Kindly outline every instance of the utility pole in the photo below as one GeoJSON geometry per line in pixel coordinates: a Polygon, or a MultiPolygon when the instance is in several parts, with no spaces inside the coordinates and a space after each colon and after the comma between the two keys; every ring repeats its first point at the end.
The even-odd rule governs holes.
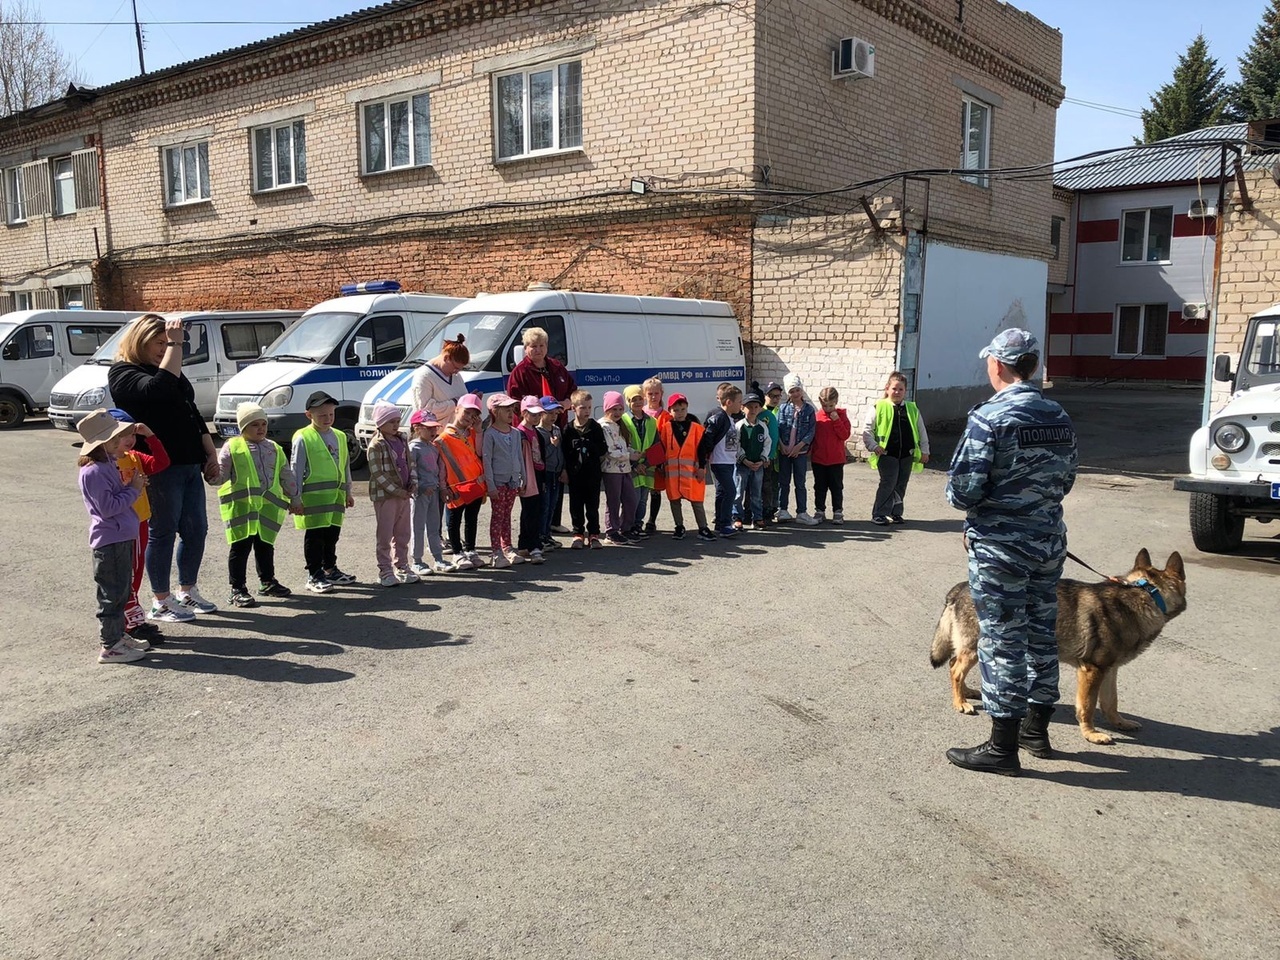
{"type": "Polygon", "coordinates": [[[145,66],[143,50],[143,38],[140,24],[138,20],[137,7],[137,0],[132,0],[132,9],[134,22],[138,56],[140,69],[140,74],[145,75],[146,71],[145,66]]]}

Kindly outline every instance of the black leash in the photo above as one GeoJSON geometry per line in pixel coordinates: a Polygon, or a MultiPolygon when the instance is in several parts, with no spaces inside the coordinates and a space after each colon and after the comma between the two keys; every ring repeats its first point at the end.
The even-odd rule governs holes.
{"type": "Polygon", "coordinates": [[[1167,614],[1166,604],[1157,586],[1145,578],[1141,578],[1135,581],[1127,581],[1119,577],[1106,575],[1097,570],[1073,554],[1069,550],[1066,555],[1071,560],[1106,580],[1123,585],[1142,588],[1149,594],[1162,614],[1167,614]]]}
{"type": "Polygon", "coordinates": [[[1111,575],[1104,574],[1094,568],[1069,551],[1067,551],[1066,555],[1068,559],[1072,560],[1086,569],[1105,579],[1115,581],[1119,579],[1111,575]]]}

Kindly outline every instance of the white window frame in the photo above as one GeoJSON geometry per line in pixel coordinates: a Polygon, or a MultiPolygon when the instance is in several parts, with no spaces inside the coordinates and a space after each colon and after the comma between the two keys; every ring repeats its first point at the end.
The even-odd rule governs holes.
{"type": "Polygon", "coordinates": [[[70,155],[49,158],[49,168],[51,187],[51,200],[52,216],[59,217],[73,215],[76,211],[74,164],[70,155]],[[70,203],[69,208],[64,204],[63,189],[60,184],[65,183],[69,184],[70,195],[69,199],[70,203]],[[65,163],[65,171],[59,170],[65,163]]]}
{"type": "Polygon", "coordinates": [[[1116,304],[1115,315],[1112,359],[1162,360],[1168,357],[1168,340],[1169,304],[1165,303],[1142,303],[1116,304]],[[1126,309],[1135,309],[1139,311],[1138,320],[1137,343],[1138,349],[1136,353],[1124,353],[1120,351],[1121,319],[1121,312],[1126,309]],[[1148,324],[1152,319],[1152,312],[1157,313],[1157,319],[1165,325],[1164,336],[1164,352],[1160,354],[1150,354],[1143,352],[1148,324]]]}
{"type": "MultiPolygon", "coordinates": [[[[960,168],[967,170],[978,170],[989,169],[991,164],[990,154],[994,109],[992,104],[971,96],[963,96],[962,101],[962,143],[960,168]],[[973,109],[976,105],[985,111],[985,123],[981,130],[981,141],[975,162],[971,162],[970,138],[974,123],[973,109]]],[[[967,175],[960,178],[964,181],[982,187],[989,187],[991,183],[987,175],[967,175]]]]}
{"type": "Polygon", "coordinates": [[[361,175],[366,176],[375,176],[398,171],[431,166],[431,98],[428,90],[418,90],[377,100],[361,102],[358,109],[358,118],[361,166],[361,175]],[[404,104],[408,119],[409,163],[393,164],[389,119],[393,104],[404,104]],[[366,118],[369,111],[378,108],[382,110],[383,128],[382,160],[384,164],[380,169],[370,169],[369,143],[366,131],[366,118]],[[417,128],[414,108],[416,99],[425,97],[427,118],[426,157],[419,157],[417,146],[417,128]]]}
{"type": "Polygon", "coordinates": [[[249,140],[251,177],[251,192],[256,194],[307,186],[305,118],[298,117],[281,122],[251,128],[249,140]],[[270,183],[264,185],[260,180],[260,171],[258,163],[258,136],[265,133],[270,139],[270,156],[271,160],[270,183]],[[280,183],[280,134],[287,130],[289,137],[289,181],[280,183]]]}
{"type": "Polygon", "coordinates": [[[169,145],[162,148],[162,168],[164,200],[166,209],[211,202],[211,186],[208,182],[210,171],[209,140],[192,141],[169,145]],[[196,197],[186,198],[187,171],[186,166],[186,151],[193,148],[196,150],[196,197]],[[176,157],[179,164],[179,180],[182,185],[183,197],[176,200],[170,195],[169,187],[172,176],[172,165],[176,157]],[[205,155],[205,175],[202,179],[200,173],[199,154],[202,147],[205,155]]]}
{"type": "Polygon", "coordinates": [[[3,169],[4,181],[3,185],[6,217],[6,223],[10,225],[17,225],[26,223],[25,199],[23,193],[21,168],[16,166],[3,169]]]}
{"type": "Polygon", "coordinates": [[[1123,210],[1120,216],[1119,247],[1120,263],[1124,266],[1159,264],[1167,265],[1171,263],[1173,234],[1176,218],[1172,205],[1163,205],[1158,207],[1138,208],[1123,210]],[[1154,210],[1170,210],[1169,233],[1169,255],[1163,259],[1148,259],[1151,242],[1151,215],[1154,210]],[[1142,257],[1138,259],[1125,259],[1124,245],[1125,225],[1126,219],[1132,214],[1143,214],[1143,224],[1142,257]]]}
{"type": "Polygon", "coordinates": [[[493,116],[493,145],[495,162],[502,163],[538,156],[582,151],[584,138],[582,62],[580,56],[566,59],[545,62],[515,70],[502,71],[493,75],[492,88],[493,116]],[[531,147],[530,101],[532,76],[548,72],[552,75],[551,110],[552,146],[535,149],[531,147]],[[516,76],[522,77],[521,148],[519,152],[502,154],[502,102],[500,91],[504,79],[516,76]],[[578,94],[576,106],[579,120],[576,143],[565,143],[561,112],[561,67],[571,65],[578,66],[578,94]]]}
{"type": "Polygon", "coordinates": [[[14,291],[12,294],[15,311],[20,310],[30,310],[34,309],[34,298],[31,291],[14,291]]]}

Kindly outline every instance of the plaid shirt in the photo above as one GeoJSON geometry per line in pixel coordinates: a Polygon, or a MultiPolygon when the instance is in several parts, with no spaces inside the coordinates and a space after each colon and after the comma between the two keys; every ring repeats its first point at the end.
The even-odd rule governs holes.
{"type": "MultiPolygon", "coordinates": [[[[390,442],[378,435],[370,442],[367,452],[369,476],[369,497],[371,502],[379,502],[392,499],[398,491],[407,490],[412,493],[414,488],[411,469],[409,484],[403,483],[390,442]]],[[[405,449],[406,463],[409,456],[406,444],[405,449]]]]}

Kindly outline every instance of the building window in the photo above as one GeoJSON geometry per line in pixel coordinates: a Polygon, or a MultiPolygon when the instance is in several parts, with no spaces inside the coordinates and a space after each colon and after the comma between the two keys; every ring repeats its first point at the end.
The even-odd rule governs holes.
{"type": "Polygon", "coordinates": [[[34,309],[33,294],[29,291],[16,291],[12,294],[15,310],[30,310],[34,309]]]}
{"type": "Polygon", "coordinates": [[[90,307],[86,293],[86,288],[81,285],[57,287],[58,304],[60,309],[85,309],[90,307]]]}
{"type": "Polygon", "coordinates": [[[427,165],[431,162],[430,139],[430,106],[428,93],[420,93],[415,95],[362,105],[362,136],[364,160],[364,172],[368,174],[427,165]]]}
{"type": "Polygon", "coordinates": [[[542,153],[582,147],[582,103],[581,62],[574,61],[501,75],[495,78],[495,121],[498,159],[502,160],[542,153]]]}
{"type": "Polygon", "coordinates": [[[61,216],[74,213],[76,209],[76,201],[75,182],[72,158],[68,156],[54,159],[50,161],[53,179],[53,216],[61,216]]]}
{"type": "Polygon", "coordinates": [[[1163,358],[1165,354],[1169,314],[1168,303],[1141,305],[1122,305],[1117,308],[1116,339],[1116,355],[1120,357],[1163,358]]]}
{"type": "Polygon", "coordinates": [[[164,160],[166,184],[166,206],[174,206],[208,200],[210,196],[208,145],[207,141],[167,147],[164,151],[164,160]]]}
{"type": "Polygon", "coordinates": [[[1140,210],[1124,211],[1122,233],[1122,262],[1168,262],[1170,258],[1173,215],[1173,207],[1163,207],[1140,210]]]}
{"type": "Polygon", "coordinates": [[[305,184],[307,179],[305,124],[304,120],[300,119],[278,125],[260,127],[253,130],[252,139],[254,155],[254,191],[259,192],[285,187],[305,184]]]}
{"type": "Polygon", "coordinates": [[[10,224],[24,223],[26,218],[21,173],[19,166],[4,170],[4,188],[6,208],[6,222],[10,224]]]}
{"type": "Polygon", "coordinates": [[[1060,258],[1062,229],[1064,222],[1064,218],[1060,217],[1051,217],[1050,243],[1052,250],[1052,259],[1056,261],[1060,258]]]}
{"type": "MultiPolygon", "coordinates": [[[[961,168],[968,170],[984,170],[990,167],[990,143],[992,107],[984,102],[967,97],[962,100],[962,147],[961,168]]],[[[986,175],[964,176],[965,181],[984,187],[989,186],[989,179],[986,175]]]]}

